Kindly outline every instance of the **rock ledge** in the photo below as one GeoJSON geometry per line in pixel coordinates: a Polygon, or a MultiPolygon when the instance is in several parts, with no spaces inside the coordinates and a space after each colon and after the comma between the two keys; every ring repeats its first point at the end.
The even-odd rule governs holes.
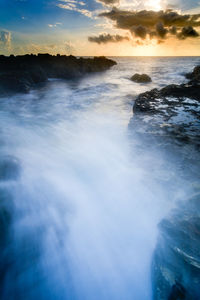
{"type": "Polygon", "coordinates": [[[77,78],[89,73],[105,71],[117,63],[110,59],[104,57],[84,58],[77,58],[71,55],[69,56],[61,55],[53,56],[49,54],[42,54],[34,55],[32,54],[30,55],[17,56],[11,55],[8,57],[0,55],[0,90],[1,94],[13,92],[26,92],[36,84],[44,82],[49,78],[70,79],[77,78]]]}

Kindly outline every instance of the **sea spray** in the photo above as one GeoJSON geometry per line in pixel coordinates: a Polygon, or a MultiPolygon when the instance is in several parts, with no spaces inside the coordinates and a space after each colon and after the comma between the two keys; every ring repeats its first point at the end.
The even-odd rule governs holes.
{"type": "Polygon", "coordinates": [[[10,234],[5,249],[8,260],[1,292],[1,299],[57,299],[62,300],[73,299],[77,300],[120,299],[151,299],[151,261],[157,238],[157,225],[168,213],[175,204],[176,198],[181,195],[177,179],[177,190],[169,197],[167,179],[173,170],[159,152],[155,153],[138,148],[138,141],[129,136],[127,127],[132,111],[132,103],[127,95],[134,94],[135,86],[123,77],[123,66],[119,64],[119,74],[115,70],[109,75],[97,75],[80,83],[51,82],[45,87],[25,95],[20,95],[1,100],[0,120],[2,145],[1,154],[11,156],[19,162],[21,171],[16,181],[7,181],[7,186],[12,193],[12,221],[9,227],[10,234]]]}

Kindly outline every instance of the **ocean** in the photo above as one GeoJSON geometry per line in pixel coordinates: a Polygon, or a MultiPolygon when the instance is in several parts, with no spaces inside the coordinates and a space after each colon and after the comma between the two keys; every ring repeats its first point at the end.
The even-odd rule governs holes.
{"type": "Polygon", "coordinates": [[[139,138],[132,137],[129,126],[130,120],[133,116],[133,104],[138,94],[154,88],[161,88],[171,83],[176,84],[187,82],[184,75],[200,63],[200,57],[114,57],[118,64],[105,72],[85,76],[81,79],[68,81],[52,79],[26,94],[19,94],[0,98],[0,153],[2,158],[10,159],[19,167],[19,176],[10,176],[10,180],[0,181],[0,189],[3,196],[1,203],[6,224],[6,237],[4,237],[5,230],[1,232],[3,246],[1,265],[3,271],[1,277],[0,300],[128,300],[152,300],[152,284],[151,271],[152,257],[158,237],[158,223],[166,217],[182,198],[186,197],[190,191],[177,178],[177,186],[169,196],[168,178],[176,172],[176,168],[168,167],[168,162],[160,152],[153,153],[148,149],[137,148],[139,138]],[[129,78],[136,73],[146,73],[152,77],[152,83],[140,84],[132,82],[129,78]],[[166,185],[159,183],[161,177],[166,179],[166,185]]]}

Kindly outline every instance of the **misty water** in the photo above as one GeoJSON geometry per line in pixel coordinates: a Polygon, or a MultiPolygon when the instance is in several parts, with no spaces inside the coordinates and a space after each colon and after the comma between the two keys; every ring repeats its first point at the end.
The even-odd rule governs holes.
{"type": "Polygon", "coordinates": [[[5,263],[0,290],[2,300],[44,300],[107,300],[152,299],[151,264],[152,255],[156,244],[158,233],[157,225],[182,198],[190,192],[177,178],[177,186],[169,196],[169,185],[160,184],[160,178],[169,178],[177,169],[170,166],[161,152],[153,153],[147,149],[140,150],[137,146],[139,141],[131,135],[129,124],[132,114],[133,101],[137,94],[156,87],[160,88],[171,83],[181,83],[185,81],[184,73],[188,72],[200,62],[200,58],[115,58],[119,64],[106,72],[84,77],[80,80],[73,81],[51,80],[44,86],[39,87],[26,94],[13,95],[8,98],[0,98],[0,157],[14,159],[20,167],[20,175],[16,178],[0,182],[0,190],[8,192],[7,203],[11,215],[5,248],[3,252],[1,265],[5,263]],[[149,74],[154,82],[147,85],[140,85],[128,80],[136,72],[149,74]]]}

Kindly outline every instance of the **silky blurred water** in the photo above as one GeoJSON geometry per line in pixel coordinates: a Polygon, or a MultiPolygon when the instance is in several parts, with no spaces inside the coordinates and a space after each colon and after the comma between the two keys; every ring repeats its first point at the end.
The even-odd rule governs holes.
{"type": "Polygon", "coordinates": [[[131,138],[128,129],[134,98],[140,93],[156,87],[160,88],[171,83],[181,83],[185,81],[184,73],[191,71],[194,66],[200,63],[200,58],[183,58],[113,58],[119,63],[107,72],[86,76],[82,80],[72,81],[51,80],[44,86],[36,88],[26,95],[20,94],[5,98],[0,98],[0,152],[2,157],[7,156],[16,158],[21,168],[21,174],[17,180],[0,182],[0,188],[9,190],[11,196],[10,200],[12,221],[9,228],[9,237],[2,255],[6,265],[0,291],[2,300],[41,300],[45,299],[64,300],[132,300],[152,299],[151,286],[151,259],[157,236],[157,225],[174,205],[175,201],[188,191],[179,190],[177,179],[177,189],[173,199],[169,198],[168,187],[164,188],[157,179],[170,177],[175,170],[169,168],[161,153],[152,153],[146,149],[143,160],[134,145],[138,142],[131,138]],[[145,85],[133,83],[129,78],[135,73],[148,73],[152,78],[152,83],[145,85]],[[156,166],[156,172],[152,172],[152,165],[156,166]]]}

